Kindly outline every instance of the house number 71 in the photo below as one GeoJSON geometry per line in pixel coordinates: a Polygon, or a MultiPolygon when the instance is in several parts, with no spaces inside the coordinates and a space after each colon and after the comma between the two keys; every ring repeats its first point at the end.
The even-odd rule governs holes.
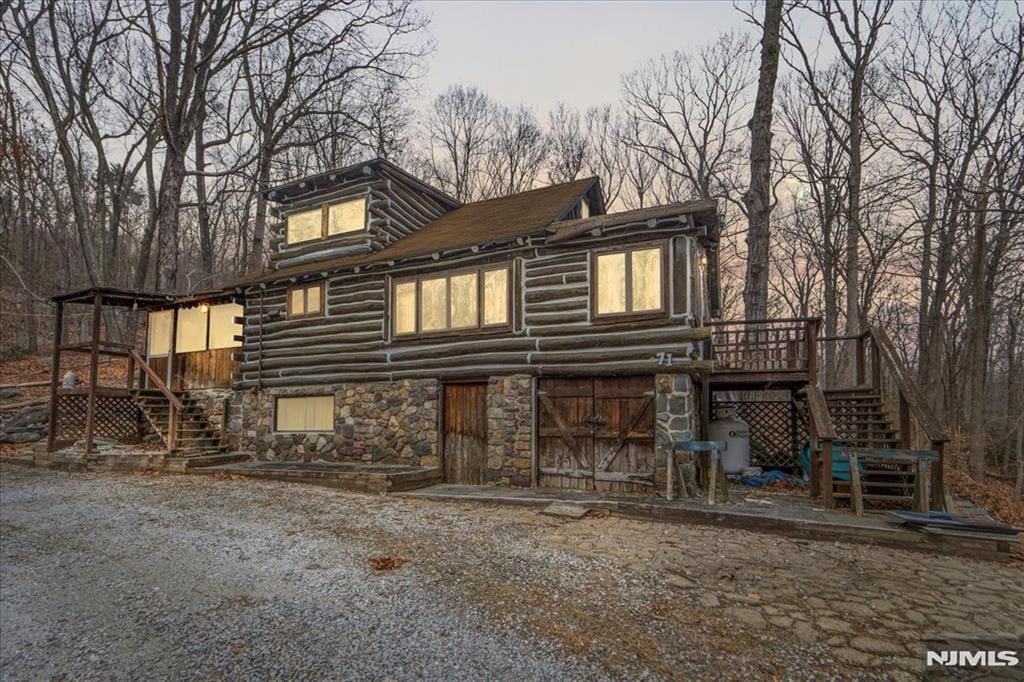
{"type": "Polygon", "coordinates": [[[659,352],[656,356],[658,366],[672,366],[672,353],[659,352]]]}

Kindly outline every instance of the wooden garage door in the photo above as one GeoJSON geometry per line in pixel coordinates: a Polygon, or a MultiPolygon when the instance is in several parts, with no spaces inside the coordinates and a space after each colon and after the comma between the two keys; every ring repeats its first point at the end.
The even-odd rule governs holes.
{"type": "Polygon", "coordinates": [[[539,483],[543,486],[578,489],[626,492],[653,490],[655,466],[654,447],[655,410],[653,376],[607,377],[581,379],[541,379],[538,384],[538,435],[539,483]]]}
{"type": "Polygon", "coordinates": [[[486,405],[487,383],[473,384],[449,384],[444,387],[443,432],[445,482],[476,485],[486,483],[486,405]]]}

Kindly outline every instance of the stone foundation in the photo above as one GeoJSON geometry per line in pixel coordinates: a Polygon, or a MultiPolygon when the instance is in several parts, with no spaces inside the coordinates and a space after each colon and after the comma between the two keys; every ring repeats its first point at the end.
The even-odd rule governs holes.
{"type": "Polygon", "coordinates": [[[691,440],[696,438],[694,414],[694,390],[691,376],[684,374],[660,374],[655,376],[656,398],[655,453],[656,463],[655,480],[658,493],[663,492],[665,487],[667,458],[671,451],[673,442],[691,440]]]}
{"type": "Polygon", "coordinates": [[[317,390],[316,394],[334,393],[335,415],[333,433],[280,433],[273,431],[274,399],[279,396],[310,395],[315,393],[308,388],[272,389],[239,393],[237,418],[232,420],[232,428],[237,432],[241,447],[249,451],[257,460],[363,462],[438,467],[438,382],[434,380],[338,384],[317,390]]]}
{"type": "Polygon", "coordinates": [[[227,400],[228,417],[229,421],[226,433],[227,447],[231,450],[236,450],[240,448],[239,429],[237,417],[239,402],[238,394],[231,389],[219,388],[211,389],[196,389],[188,392],[191,397],[196,398],[204,411],[208,422],[214,433],[219,433],[225,418],[225,401],[227,400]]]}
{"type": "Polygon", "coordinates": [[[533,409],[533,384],[530,375],[513,375],[490,378],[487,391],[487,481],[502,485],[529,486],[531,482],[533,409]]]}

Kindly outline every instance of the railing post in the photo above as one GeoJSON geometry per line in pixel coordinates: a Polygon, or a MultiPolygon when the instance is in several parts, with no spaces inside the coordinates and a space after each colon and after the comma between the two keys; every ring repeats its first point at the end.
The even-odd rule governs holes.
{"type": "Polygon", "coordinates": [[[134,389],[135,373],[135,359],[133,354],[128,353],[127,362],[127,377],[126,381],[127,389],[130,393],[134,389]]]}
{"type": "Polygon", "coordinates": [[[817,348],[818,340],[818,327],[821,321],[817,319],[813,319],[806,322],[807,330],[807,367],[809,383],[813,384],[817,384],[818,370],[818,352],[817,348]]]}
{"type": "Polygon", "coordinates": [[[944,490],[944,442],[940,441],[931,441],[932,449],[939,453],[938,459],[930,469],[931,484],[930,489],[930,509],[938,511],[951,511],[946,509],[944,490]]]}
{"type": "Polygon", "coordinates": [[[168,425],[167,450],[169,455],[174,449],[176,445],[177,433],[178,430],[177,425],[178,414],[176,408],[172,403],[168,402],[168,406],[169,410],[168,415],[168,425]]]}
{"type": "Polygon", "coordinates": [[[811,414],[808,414],[811,467],[810,478],[810,496],[817,499],[821,494],[821,477],[819,457],[820,451],[819,435],[815,420],[811,414]]]}
{"type": "Polygon", "coordinates": [[[90,378],[88,392],[85,437],[85,450],[87,454],[92,454],[95,429],[98,376],[98,368],[99,348],[102,320],[101,316],[103,295],[99,293],[95,293],[93,302],[92,331],[90,349],[90,378]]]}
{"type": "Polygon", "coordinates": [[[49,428],[47,442],[47,453],[54,452],[58,417],[58,386],[60,379],[60,369],[61,347],[63,343],[63,313],[64,305],[63,301],[56,302],[55,321],[51,375],[49,415],[49,428]]]}
{"type": "Polygon", "coordinates": [[[834,508],[833,489],[833,444],[831,439],[823,439],[821,470],[820,474],[822,501],[825,508],[834,508]]]}

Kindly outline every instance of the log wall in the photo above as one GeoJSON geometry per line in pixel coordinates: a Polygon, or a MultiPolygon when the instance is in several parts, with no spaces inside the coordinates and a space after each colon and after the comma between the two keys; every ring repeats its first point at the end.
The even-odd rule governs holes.
{"type": "Polygon", "coordinates": [[[270,224],[271,242],[270,260],[273,268],[281,268],[326,259],[378,250],[417,230],[444,214],[446,210],[437,199],[409,185],[384,169],[372,175],[340,185],[337,190],[327,191],[290,203],[279,212],[280,217],[270,224]],[[319,206],[326,203],[334,203],[361,197],[367,198],[367,229],[363,232],[346,233],[289,245],[286,241],[286,229],[287,215],[319,206]]]}
{"type": "Polygon", "coordinates": [[[699,371],[706,367],[700,341],[708,337],[707,328],[696,326],[692,314],[703,298],[692,290],[701,285],[692,275],[700,249],[694,229],[676,221],[603,232],[549,244],[539,237],[523,238],[500,247],[472,250],[381,266],[381,270],[338,273],[327,278],[325,317],[289,321],[284,314],[286,286],[270,285],[246,289],[244,339],[235,387],[243,389],[323,385],[352,381],[389,381],[427,378],[476,379],[515,374],[558,376],[628,374],[699,371]],[[426,339],[391,339],[388,318],[388,294],[392,278],[443,272],[452,268],[513,262],[514,320],[512,331],[464,332],[426,339]],[[590,306],[591,256],[593,249],[661,240],[668,244],[667,311],[654,318],[615,322],[593,320],[590,306]]]}

